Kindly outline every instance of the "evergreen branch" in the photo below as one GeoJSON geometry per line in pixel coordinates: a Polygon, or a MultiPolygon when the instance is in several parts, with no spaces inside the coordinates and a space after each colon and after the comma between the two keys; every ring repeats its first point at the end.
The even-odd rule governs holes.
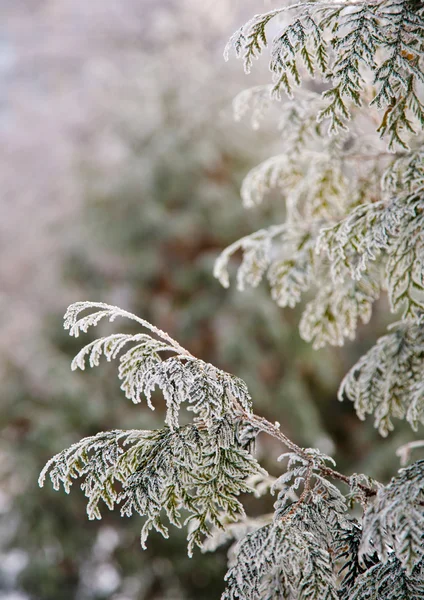
{"type": "Polygon", "coordinates": [[[392,479],[389,484],[378,491],[375,501],[366,510],[363,521],[363,533],[360,550],[360,556],[372,555],[376,552],[383,563],[389,562],[394,555],[405,571],[407,576],[411,576],[414,570],[422,561],[424,557],[424,493],[422,485],[424,473],[424,461],[421,460],[406,468],[401,469],[398,475],[392,479]]]}
{"type": "Polygon", "coordinates": [[[423,350],[423,335],[422,326],[418,324],[401,322],[392,327],[393,331],[380,338],[374,347],[358,361],[341,382],[338,396],[340,400],[347,398],[354,402],[355,409],[360,419],[365,419],[366,415],[374,413],[375,425],[385,437],[393,428],[392,418],[406,418],[415,431],[420,423],[424,422],[424,403],[420,384],[422,380],[423,350]]]}
{"type": "Polygon", "coordinates": [[[350,592],[349,600],[424,600],[424,589],[422,568],[417,568],[411,576],[408,576],[402,568],[399,561],[394,558],[385,563],[379,563],[369,569],[362,574],[358,576],[353,587],[350,592]]]}
{"type": "Polygon", "coordinates": [[[392,152],[399,148],[408,149],[408,139],[424,128],[424,110],[419,91],[424,82],[421,64],[424,46],[424,10],[412,0],[364,0],[360,2],[308,2],[296,4],[255,16],[233,35],[226,49],[226,58],[231,45],[235,49],[236,55],[243,58],[246,72],[250,71],[253,58],[257,58],[268,44],[265,30],[268,23],[278,15],[294,10],[295,14],[272,42],[269,66],[274,80],[273,95],[280,100],[282,88],[290,98],[293,94],[293,87],[301,85],[302,75],[301,64],[309,76],[315,76],[316,65],[323,76],[331,82],[331,87],[323,92],[324,107],[317,111],[318,122],[329,119],[329,134],[334,135],[347,130],[347,122],[352,118],[352,108],[362,108],[365,98],[369,104],[369,88],[366,76],[372,73],[376,90],[370,105],[385,111],[377,131],[388,138],[388,147],[392,152]],[[331,34],[334,53],[329,65],[327,39],[331,34]]]}
{"type": "Polygon", "coordinates": [[[356,521],[352,520],[337,541],[335,549],[336,555],[336,559],[343,561],[343,565],[339,571],[339,576],[343,575],[339,594],[340,600],[349,600],[352,589],[358,577],[365,572],[371,567],[379,562],[375,554],[371,557],[365,557],[362,563],[359,556],[359,552],[362,536],[362,528],[356,521]]]}
{"type": "MultiPolygon", "coordinates": [[[[254,414],[246,415],[241,407],[238,407],[244,419],[247,420],[260,431],[264,432],[280,441],[295,454],[301,457],[309,464],[312,460],[312,458],[308,451],[297,445],[284,434],[277,425],[271,423],[263,417],[254,414]]],[[[337,471],[334,469],[323,464],[319,464],[317,468],[323,475],[342,482],[350,486],[351,482],[350,478],[337,471]]],[[[357,486],[365,493],[367,497],[371,497],[375,496],[376,492],[374,489],[367,485],[360,483],[357,486]]]]}
{"type": "Polygon", "coordinates": [[[410,459],[411,452],[413,449],[420,448],[424,447],[424,440],[415,440],[402,445],[396,451],[396,455],[399,456],[401,466],[406,466],[410,459]]]}
{"type": "Polygon", "coordinates": [[[178,528],[182,527],[181,512],[183,508],[189,515],[184,524],[189,524],[188,551],[192,553],[194,545],[201,546],[204,537],[209,535],[211,526],[222,528],[221,512],[232,522],[244,515],[244,509],[237,497],[240,493],[252,491],[246,482],[249,476],[258,474],[267,475],[247,450],[243,448],[234,434],[234,427],[227,418],[215,421],[214,427],[207,431],[193,425],[180,428],[145,431],[136,430],[104,432],[82,440],[50,459],[40,474],[39,483],[42,487],[48,471],[55,490],[62,484],[68,494],[74,478],[83,478],[82,488],[88,500],[87,512],[90,519],[100,519],[99,501],[103,500],[110,510],[117,504],[121,504],[121,516],[130,516],[134,511],[146,517],[142,530],[141,541],[143,549],[149,532],[153,528],[168,538],[168,530],[162,520],[160,513],[164,510],[170,522],[178,528]],[[122,491],[118,491],[115,482],[122,484],[122,491]]]}
{"type": "Polygon", "coordinates": [[[317,515],[305,507],[287,517],[280,525],[270,524],[251,532],[240,541],[235,548],[236,562],[226,575],[227,587],[220,600],[236,600],[240,599],[253,600],[260,598],[297,598],[301,600],[337,600],[336,584],[334,576],[331,555],[322,544],[318,534],[315,530],[310,531],[306,523],[311,523],[317,515]]]}
{"type": "Polygon", "coordinates": [[[339,129],[346,129],[345,121],[350,120],[351,113],[347,105],[346,100],[359,107],[362,105],[361,94],[363,90],[364,79],[360,70],[360,64],[364,65],[371,69],[375,69],[374,57],[376,52],[375,29],[377,25],[374,6],[365,2],[355,10],[347,14],[340,29],[340,33],[333,39],[333,44],[338,56],[333,64],[331,76],[333,87],[323,93],[323,98],[328,101],[327,106],[319,112],[317,118],[319,122],[327,118],[330,118],[329,134],[336,134],[339,129]]]}
{"type": "Polygon", "coordinates": [[[190,352],[183,348],[172,338],[167,333],[153,325],[147,321],[133,314],[118,307],[99,302],[92,302],[84,301],[74,303],[70,305],[64,317],[64,328],[69,330],[69,335],[78,337],[80,331],[86,333],[89,327],[97,325],[101,319],[106,317],[112,322],[118,317],[124,317],[137,322],[168,343],[179,353],[187,356],[191,356],[190,352]],[[85,317],[80,317],[80,313],[90,308],[99,308],[100,310],[85,317]]]}

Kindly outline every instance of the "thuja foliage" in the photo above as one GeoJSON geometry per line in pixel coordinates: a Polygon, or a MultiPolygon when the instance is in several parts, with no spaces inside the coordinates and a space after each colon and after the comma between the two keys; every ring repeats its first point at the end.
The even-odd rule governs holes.
{"type": "MultiPolygon", "coordinates": [[[[65,327],[76,337],[104,319],[129,318],[150,333],[112,334],[98,339],[85,346],[72,361],[72,369],[98,366],[102,356],[109,361],[119,357],[118,375],[125,395],[136,404],[144,398],[153,410],[152,395],[156,388],[160,389],[166,403],[165,425],[161,430],[116,430],[85,438],[52,458],[43,469],[39,481],[42,486],[48,474],[56,490],[62,486],[68,494],[75,479],[81,480],[81,487],[87,498],[87,512],[90,519],[101,519],[101,508],[119,506],[122,517],[137,513],[144,518],[140,541],[144,548],[152,528],[168,538],[168,526],[187,527],[188,552],[191,556],[194,546],[216,546],[234,535],[236,539],[223,598],[361,598],[372,570],[382,578],[374,598],[382,598],[389,585],[387,578],[396,577],[404,598],[424,597],[421,571],[423,567],[424,495],[423,490],[424,460],[402,470],[386,487],[364,476],[348,477],[336,471],[333,460],[317,450],[300,448],[285,436],[278,426],[254,414],[246,384],[241,380],[195,357],[164,332],[127,311],[103,303],[80,302],[70,306],[65,316],[65,327]],[[279,457],[287,465],[281,477],[271,478],[254,458],[254,440],[261,431],[272,436],[290,448],[290,452],[279,457]],[[269,493],[276,494],[273,514],[254,519],[246,517],[240,497],[241,493],[269,493]],[[348,513],[353,502],[364,509],[362,524],[348,513]],[[194,415],[192,421],[180,424],[180,414],[184,407],[194,415]],[[345,490],[340,490],[334,482],[345,483],[345,490]]],[[[372,585],[378,585],[373,574],[372,585]]]]}
{"type": "MultiPolygon", "coordinates": [[[[362,2],[305,2],[255,16],[234,34],[229,44],[243,60],[246,72],[268,45],[268,28],[274,27],[270,59],[273,83],[242,92],[234,104],[237,119],[251,111],[253,126],[258,127],[265,111],[276,100],[281,116],[279,127],[284,132],[283,152],[254,169],[245,179],[241,192],[246,208],[261,204],[270,190],[275,189],[286,203],[286,221],[248,235],[225,250],[216,262],[215,273],[225,287],[230,283],[230,259],[239,249],[243,257],[237,273],[238,288],[258,285],[266,273],[274,300],[282,307],[293,307],[307,296],[299,333],[317,349],[327,344],[339,345],[355,337],[358,321],[369,322],[374,302],[383,290],[399,320],[349,372],[340,386],[339,399],[352,399],[360,419],[371,413],[382,436],[393,430],[393,418],[405,418],[416,431],[424,421],[423,379],[424,251],[422,219],[424,204],[423,90],[424,8],[417,0],[370,0],[362,2]],[[310,78],[320,74],[326,90],[319,94],[310,78]]],[[[168,538],[169,526],[186,527],[189,555],[197,545],[206,551],[232,539],[224,600],[253,599],[424,599],[424,459],[404,468],[385,486],[363,474],[348,476],[337,471],[333,460],[316,449],[299,447],[276,425],[255,414],[245,382],[194,356],[162,330],[123,309],[98,302],[80,302],[70,306],[65,316],[65,326],[74,337],[103,321],[126,317],[143,329],[135,334],[112,334],[89,343],[74,358],[72,369],[98,366],[101,358],[119,360],[118,374],[124,394],[135,404],[145,400],[152,410],[159,389],[167,406],[164,427],[154,431],[136,430],[103,432],[80,441],[50,459],[39,476],[41,486],[49,475],[55,489],[69,491],[75,479],[80,479],[90,519],[101,518],[101,509],[119,506],[123,517],[135,512],[143,517],[141,543],[144,548],[152,528],[168,538]],[[254,457],[254,442],[259,433],[272,436],[289,450],[280,457],[284,465],[280,477],[271,478],[254,457]],[[242,500],[245,493],[275,494],[274,513],[254,518],[245,515],[242,500]]]]}

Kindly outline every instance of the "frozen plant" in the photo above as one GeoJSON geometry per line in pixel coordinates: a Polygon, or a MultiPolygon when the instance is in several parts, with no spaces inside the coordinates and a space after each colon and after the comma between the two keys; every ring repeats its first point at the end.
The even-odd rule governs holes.
{"type": "Polygon", "coordinates": [[[68,493],[75,479],[82,479],[81,487],[88,499],[87,512],[90,519],[101,519],[101,503],[112,509],[119,504],[122,516],[128,516],[135,512],[144,517],[140,543],[144,548],[151,528],[168,538],[168,525],[187,526],[188,551],[190,556],[195,546],[203,547],[208,538],[218,540],[205,546],[213,547],[233,536],[239,538],[233,550],[224,598],[356,598],[370,577],[369,569],[382,576],[382,585],[387,586],[387,574],[402,578],[406,598],[418,598],[423,591],[421,574],[423,553],[424,499],[422,484],[424,460],[404,469],[385,487],[364,476],[348,477],[335,470],[333,460],[316,450],[301,448],[287,438],[278,426],[254,414],[249,393],[243,381],[195,357],[164,332],[127,311],[103,303],[80,302],[70,306],[65,316],[65,326],[74,337],[98,324],[103,319],[130,318],[149,333],[107,335],[83,347],[72,363],[72,369],[98,366],[102,356],[109,361],[119,357],[119,377],[126,396],[136,404],[144,397],[152,410],[151,396],[156,387],[162,391],[167,407],[164,427],[159,430],[114,430],[83,439],[53,457],[44,467],[39,480],[41,486],[48,474],[56,490],[61,486],[68,493]],[[253,442],[260,431],[284,443],[290,452],[279,457],[287,463],[284,473],[277,479],[271,479],[253,456],[253,442]],[[241,493],[269,493],[277,494],[274,513],[254,520],[246,517],[240,498],[241,493]],[[348,513],[353,500],[364,509],[362,525],[348,513]],[[180,425],[179,416],[183,405],[194,415],[191,423],[180,425]],[[347,486],[343,493],[333,482],[339,482],[347,486]]]}
{"type": "MultiPolygon", "coordinates": [[[[300,324],[300,334],[317,348],[354,338],[358,321],[367,322],[381,290],[387,291],[391,308],[401,318],[347,374],[340,389],[340,399],[351,398],[361,419],[371,412],[383,436],[393,428],[392,418],[405,418],[415,430],[424,422],[423,378],[424,266],[423,216],[424,206],[423,90],[424,7],[419,0],[370,0],[296,3],[255,17],[235,33],[228,44],[243,60],[247,73],[268,44],[267,26],[276,28],[269,59],[274,83],[239,96],[235,104],[238,118],[247,113],[251,102],[255,128],[272,100],[281,101],[281,128],[284,132],[283,152],[250,172],[241,191],[246,207],[260,205],[271,188],[279,191],[286,203],[286,222],[256,232],[231,245],[216,262],[215,275],[228,287],[230,257],[240,249],[244,255],[237,276],[238,287],[256,286],[267,273],[273,297],[279,305],[293,307],[305,293],[311,294],[300,324]],[[319,72],[326,86],[320,95],[310,79],[319,72]]],[[[144,396],[153,410],[152,393],[160,388],[167,406],[164,428],[154,431],[110,431],[82,440],[50,459],[40,475],[41,486],[48,474],[55,488],[69,489],[75,479],[82,479],[89,518],[100,518],[100,501],[110,509],[119,504],[122,516],[138,512],[144,519],[141,540],[144,547],[151,528],[168,537],[168,524],[187,527],[188,554],[197,546],[208,550],[234,537],[223,599],[418,600],[424,596],[424,459],[402,469],[386,486],[359,473],[348,477],[336,470],[333,460],[315,449],[299,447],[274,424],[255,414],[245,382],[193,356],[162,330],[124,310],[101,303],[80,302],[70,306],[65,316],[65,327],[76,337],[104,319],[130,318],[144,329],[141,333],[108,335],[86,345],[75,358],[72,367],[97,366],[103,355],[108,361],[119,357],[119,377],[126,396],[137,404],[144,396]],[[280,441],[290,451],[280,456],[286,467],[279,478],[271,479],[254,457],[254,439],[261,432],[280,441]],[[275,493],[274,513],[253,519],[245,515],[240,493],[275,493]],[[179,416],[184,406],[194,417],[184,425],[179,416]],[[359,519],[351,514],[353,504],[363,512],[359,519]]]]}

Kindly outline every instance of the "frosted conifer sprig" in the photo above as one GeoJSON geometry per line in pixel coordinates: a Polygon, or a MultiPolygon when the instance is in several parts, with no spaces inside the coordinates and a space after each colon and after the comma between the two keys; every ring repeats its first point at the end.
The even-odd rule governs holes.
{"type": "MultiPolygon", "coordinates": [[[[274,97],[284,88],[291,95],[292,85],[317,73],[314,63],[320,55],[326,59],[318,61],[324,81],[330,86],[320,95],[307,89],[292,101],[283,103],[281,125],[284,131],[284,152],[253,169],[244,180],[241,193],[245,207],[257,206],[271,190],[281,195],[286,207],[287,223],[247,236],[224,251],[216,263],[215,274],[225,286],[229,285],[228,258],[239,249],[243,250],[243,259],[237,275],[238,287],[257,286],[266,272],[271,285],[271,296],[281,306],[295,306],[305,292],[317,290],[316,296],[307,305],[300,323],[300,335],[317,349],[327,344],[342,345],[345,339],[354,339],[358,322],[368,323],[372,306],[382,290],[387,290],[392,311],[402,310],[402,319],[419,322],[424,312],[424,262],[423,213],[424,173],[422,148],[424,123],[423,96],[424,7],[414,0],[366,0],[359,3],[322,1],[288,5],[252,18],[232,36],[225,53],[232,47],[249,72],[253,61],[270,45],[270,67],[274,80],[274,97]],[[294,233],[299,226],[312,232],[317,241],[315,258],[308,250],[283,242],[288,230],[294,233]],[[380,150],[374,135],[368,133],[364,151],[360,137],[371,128],[387,140],[389,151],[401,150],[396,161],[390,160],[390,153],[380,150]],[[330,133],[337,134],[332,142],[325,138],[322,125],[323,120],[330,120],[330,133]],[[267,32],[271,22],[280,29],[270,43],[267,32]],[[384,112],[378,127],[373,107],[384,112]],[[352,133],[345,131],[349,119],[352,133]]],[[[415,384],[413,402],[417,404],[418,388],[415,384]]],[[[261,98],[258,87],[252,97],[261,98]]]]}
{"type": "MultiPolygon", "coordinates": [[[[376,45],[374,37],[377,24],[373,8],[365,3],[354,8],[344,18],[342,26],[336,29],[337,33],[332,40],[335,56],[331,76],[333,87],[323,93],[323,97],[328,105],[318,113],[318,120],[330,119],[329,132],[335,134],[340,130],[346,129],[345,121],[351,118],[348,102],[352,102],[357,106],[361,106],[362,102],[361,96],[365,82],[361,72],[361,67],[375,68],[374,56],[376,49],[376,45]]],[[[330,15],[326,23],[337,22],[338,13],[330,15]]]]}
{"type": "Polygon", "coordinates": [[[66,311],[64,318],[64,328],[68,330],[71,336],[78,337],[80,332],[86,333],[90,327],[95,326],[103,319],[106,318],[112,322],[118,317],[123,317],[135,321],[145,328],[146,328],[163,340],[169,343],[178,352],[185,355],[190,356],[190,353],[182,347],[165,332],[156,327],[147,321],[133,314],[118,307],[99,302],[82,301],[71,304],[66,311]],[[100,309],[82,317],[80,313],[89,309],[100,309]]]}
{"type": "Polygon", "coordinates": [[[252,88],[248,88],[239,93],[234,99],[232,104],[233,108],[234,120],[239,121],[250,112],[250,122],[253,129],[258,129],[262,120],[272,101],[271,94],[272,86],[268,85],[260,85],[252,88]]]}
{"type": "Polygon", "coordinates": [[[420,392],[419,384],[422,380],[424,353],[424,340],[422,326],[405,323],[399,323],[392,331],[378,340],[375,346],[354,365],[342,381],[339,391],[339,400],[348,399],[352,400],[359,418],[364,419],[367,414],[374,414],[375,424],[381,434],[385,436],[393,429],[392,418],[405,418],[415,431],[419,424],[424,422],[424,397],[420,392]]]}
{"type": "Polygon", "coordinates": [[[313,229],[307,229],[298,224],[271,226],[268,230],[262,230],[239,240],[224,250],[216,261],[214,269],[214,274],[225,288],[229,286],[229,277],[228,264],[233,255],[241,249],[243,253],[242,261],[237,272],[237,287],[241,292],[248,286],[257,287],[266,273],[270,285],[272,298],[282,307],[287,306],[293,307],[300,301],[302,293],[306,292],[315,281],[314,265],[316,261],[315,252],[315,243],[316,235],[313,229]]]}
{"type": "Polygon", "coordinates": [[[230,259],[234,253],[241,249],[243,252],[243,260],[238,270],[237,279],[237,287],[241,292],[248,285],[255,287],[259,284],[271,261],[271,252],[273,239],[286,231],[286,225],[282,226],[274,226],[266,230],[260,230],[237,241],[223,251],[216,261],[214,267],[214,275],[226,289],[229,287],[229,279],[228,264],[230,259]]]}
{"type": "Polygon", "coordinates": [[[280,96],[281,88],[291,97],[294,85],[299,85],[306,74],[313,77],[317,66],[321,73],[330,83],[330,88],[322,93],[327,105],[317,114],[319,120],[330,119],[329,131],[333,134],[346,128],[346,123],[351,117],[352,107],[361,107],[365,98],[369,105],[385,110],[378,129],[379,133],[387,138],[389,149],[408,148],[408,138],[424,128],[424,106],[421,101],[424,78],[421,70],[424,42],[424,8],[414,0],[383,0],[379,3],[369,0],[359,3],[321,1],[317,2],[302,2],[256,16],[245,24],[231,37],[225,52],[226,59],[232,46],[237,56],[243,59],[245,71],[250,72],[253,60],[259,56],[268,44],[266,27],[276,16],[288,21],[275,36],[271,43],[269,67],[274,77],[274,95],[280,96]],[[373,95],[369,98],[370,82],[375,86],[373,95]]]}
{"type": "Polygon", "coordinates": [[[298,63],[298,58],[310,76],[314,76],[317,69],[323,74],[327,72],[328,58],[325,40],[320,27],[306,8],[293,22],[288,25],[274,38],[271,52],[270,69],[274,75],[274,82],[273,93],[276,98],[280,98],[281,90],[285,91],[289,98],[293,97],[293,86],[299,86],[301,82],[301,75],[298,63]]]}
{"type": "Polygon", "coordinates": [[[325,599],[334,600],[338,598],[336,581],[331,556],[314,533],[309,530],[307,523],[313,522],[314,515],[306,508],[300,508],[297,512],[288,516],[281,525],[275,523],[267,525],[249,534],[239,542],[235,549],[236,561],[226,575],[227,587],[221,600],[236,600],[240,599],[255,600],[260,598],[314,600],[325,599]]]}
{"type": "Polygon", "coordinates": [[[289,189],[295,182],[299,180],[301,173],[287,155],[282,155],[270,158],[253,169],[247,174],[243,181],[241,189],[241,196],[243,204],[246,208],[251,208],[262,203],[266,194],[273,189],[277,189],[283,192],[289,189]]]}
{"type": "Polygon", "coordinates": [[[330,228],[323,228],[318,239],[316,249],[317,253],[324,252],[328,255],[331,266],[331,273],[334,283],[341,283],[349,276],[353,279],[359,280],[371,261],[375,261],[382,251],[389,246],[390,233],[394,232],[399,223],[397,212],[386,210],[386,205],[384,201],[371,204],[363,204],[354,209],[346,218],[330,228]]]}
{"type": "Polygon", "coordinates": [[[282,155],[275,156],[265,161],[250,171],[243,180],[241,191],[243,205],[247,208],[251,208],[261,204],[268,193],[272,190],[278,191],[284,200],[287,212],[287,221],[295,223],[304,219],[310,221],[314,219],[333,220],[343,216],[344,203],[340,199],[350,197],[349,181],[345,174],[341,160],[333,154],[337,148],[333,145],[326,147],[320,155],[315,152],[304,147],[300,157],[293,152],[302,142],[300,137],[305,134],[298,129],[293,138],[289,138],[286,142],[289,146],[288,152],[282,155]]]}
{"type": "Polygon", "coordinates": [[[371,317],[373,303],[379,296],[380,288],[377,277],[370,277],[366,276],[359,282],[349,281],[344,285],[323,285],[314,298],[306,306],[299,325],[299,331],[302,338],[311,343],[314,349],[319,349],[328,344],[339,346],[344,345],[345,339],[353,340],[356,334],[356,330],[359,322],[368,323],[371,317]]]}
{"type": "Polygon", "coordinates": [[[213,432],[209,433],[192,425],[172,430],[168,428],[156,431],[141,431],[137,430],[104,432],[82,440],[52,458],[46,465],[40,475],[39,482],[42,487],[48,473],[56,490],[62,485],[68,494],[74,479],[79,478],[83,480],[81,487],[88,499],[87,512],[90,519],[101,519],[99,502],[103,501],[110,510],[120,503],[122,516],[129,516],[135,512],[146,518],[141,534],[141,542],[144,549],[149,531],[153,528],[165,537],[169,535],[167,526],[163,522],[162,511],[174,526],[182,528],[182,510],[189,528],[188,541],[189,555],[193,550],[194,545],[201,546],[212,526],[222,528],[221,515],[225,514],[227,520],[235,521],[244,515],[244,509],[237,497],[242,492],[252,491],[246,481],[249,475],[264,473],[253,457],[239,445],[232,426],[224,421],[216,424],[213,432]],[[116,482],[122,483],[122,491],[118,491],[116,482]]]}
{"type": "Polygon", "coordinates": [[[335,467],[335,461],[314,449],[309,448],[301,455],[294,452],[286,453],[280,456],[278,460],[283,461],[287,460],[286,472],[276,479],[270,491],[280,490],[274,506],[275,510],[274,517],[276,522],[283,520],[300,506],[307,498],[310,504],[318,506],[322,500],[325,506],[324,511],[331,505],[342,521],[346,510],[346,500],[337,488],[330,482],[322,477],[321,469],[329,463],[335,467]]]}
{"type": "Polygon", "coordinates": [[[348,598],[350,600],[424,600],[424,589],[423,570],[422,566],[415,569],[413,573],[409,576],[401,566],[399,561],[394,558],[385,563],[379,563],[363,573],[357,578],[348,598]]]}
{"type": "MultiPolygon", "coordinates": [[[[237,275],[238,288],[243,291],[248,285],[256,287],[267,272],[273,299],[281,306],[295,306],[305,291],[318,289],[316,297],[307,304],[300,323],[300,335],[317,349],[327,344],[342,345],[345,339],[354,339],[359,320],[366,324],[370,319],[373,302],[379,297],[381,289],[387,288],[392,311],[402,308],[404,318],[417,320],[424,311],[424,282],[422,276],[424,262],[423,211],[423,153],[418,151],[393,162],[385,174],[381,191],[385,198],[373,202],[374,188],[346,177],[336,162],[331,169],[331,178],[327,177],[324,161],[320,160],[315,166],[316,178],[310,172],[303,180],[297,171],[298,164],[290,174],[290,161],[283,155],[265,162],[247,176],[242,189],[246,204],[260,203],[266,190],[281,185],[287,200],[287,223],[256,232],[229,246],[217,260],[214,273],[226,288],[229,284],[228,262],[240,248],[244,256],[237,275]],[[334,224],[337,215],[350,206],[345,198],[348,187],[359,186],[358,197],[349,203],[360,202],[347,216],[334,224]],[[325,219],[330,219],[331,227],[325,226],[325,219]]],[[[375,177],[373,168],[369,173],[375,177]]]]}
{"type": "Polygon", "coordinates": [[[374,553],[372,557],[365,556],[360,559],[359,552],[362,536],[362,528],[356,520],[350,520],[347,526],[338,538],[335,546],[336,560],[342,563],[338,575],[342,577],[339,593],[340,600],[349,600],[352,589],[358,577],[368,569],[378,563],[378,556],[374,553]]]}
{"type": "MultiPolygon", "coordinates": [[[[82,487],[88,499],[89,518],[100,518],[99,502],[103,501],[109,508],[122,501],[122,513],[128,515],[135,511],[147,517],[142,534],[143,544],[151,527],[167,536],[167,530],[160,517],[163,508],[170,522],[180,526],[180,510],[189,511],[189,547],[200,545],[212,526],[220,527],[222,514],[231,521],[239,519],[244,513],[238,497],[240,493],[255,490],[248,483],[249,478],[268,475],[260,467],[250,452],[251,443],[260,430],[272,435],[293,449],[308,462],[314,461],[310,455],[291,442],[278,428],[252,413],[249,393],[243,381],[194,357],[167,334],[144,320],[116,307],[101,303],[82,302],[71,306],[65,316],[65,325],[74,336],[106,318],[113,321],[117,316],[130,317],[161,339],[145,334],[113,334],[90,343],[77,354],[72,367],[84,368],[87,357],[90,366],[97,366],[102,355],[110,360],[117,357],[126,344],[132,343],[133,347],[122,354],[119,375],[123,382],[124,391],[132,390],[127,382],[134,382],[137,392],[128,394],[137,402],[142,390],[148,397],[156,384],[163,391],[167,404],[166,427],[158,431],[120,431],[104,432],[75,444],[52,458],[39,476],[42,486],[48,471],[55,489],[62,485],[68,493],[73,479],[82,478],[82,487]],[[179,428],[178,413],[183,400],[196,415],[195,424],[179,428]],[[173,352],[174,356],[163,359],[160,352],[173,352]],[[118,493],[114,482],[122,483],[123,491],[118,493]],[[95,312],[80,314],[90,310],[95,312]]],[[[349,480],[323,464],[320,468],[329,476],[349,480]]]]}
{"type": "Polygon", "coordinates": [[[65,328],[70,329],[70,335],[78,335],[80,331],[87,331],[88,327],[96,325],[101,319],[106,318],[112,321],[119,316],[130,318],[149,330],[161,339],[156,339],[147,334],[137,334],[133,335],[115,334],[100,338],[82,348],[72,362],[72,368],[84,369],[87,359],[91,367],[98,366],[102,354],[109,361],[116,358],[128,343],[133,346],[120,356],[118,375],[122,383],[121,388],[127,397],[135,403],[139,403],[143,394],[150,408],[154,409],[151,399],[152,394],[157,386],[162,392],[167,403],[167,413],[165,421],[170,427],[178,427],[178,416],[181,404],[185,402],[189,404],[188,409],[199,415],[208,424],[215,418],[219,418],[228,412],[234,412],[237,402],[248,414],[250,410],[250,396],[245,383],[233,376],[195,358],[167,334],[149,323],[119,308],[101,303],[81,302],[70,306],[65,316],[65,328]],[[101,309],[82,317],[81,312],[96,308],[101,309]],[[168,358],[161,355],[174,354],[168,358]]]}
{"type": "Polygon", "coordinates": [[[406,468],[400,470],[399,474],[386,486],[379,490],[373,503],[365,513],[363,523],[363,536],[360,551],[361,556],[372,555],[376,552],[383,563],[387,563],[395,556],[409,577],[423,560],[424,554],[424,491],[423,487],[424,469],[424,461],[421,460],[406,468]]]}
{"type": "Polygon", "coordinates": [[[385,175],[396,178],[387,185],[397,192],[397,196],[388,201],[382,200],[376,203],[358,206],[345,219],[329,228],[322,229],[317,244],[317,252],[323,251],[327,254],[331,264],[331,273],[334,284],[342,282],[348,277],[360,280],[364,273],[371,274],[371,262],[380,260],[385,269],[388,294],[392,311],[403,310],[403,318],[415,320],[419,319],[424,309],[424,283],[423,279],[424,251],[423,225],[424,191],[424,178],[422,178],[422,153],[411,157],[411,161],[402,160],[401,164],[405,170],[399,181],[391,170],[385,175]],[[398,191],[398,186],[404,184],[403,192],[398,191]]]}
{"type": "Polygon", "coordinates": [[[257,287],[266,273],[270,285],[272,298],[281,307],[294,307],[309,290],[317,290],[316,297],[306,305],[299,327],[301,337],[311,343],[317,349],[329,344],[340,346],[344,344],[345,339],[354,339],[358,322],[367,323],[371,317],[372,305],[380,294],[381,276],[378,269],[370,267],[360,281],[349,280],[347,266],[343,265],[343,272],[348,278],[343,285],[332,281],[325,256],[316,254],[317,233],[319,229],[319,222],[314,221],[307,227],[297,222],[287,223],[254,233],[236,242],[223,251],[215,264],[214,274],[225,287],[229,287],[229,276],[228,265],[231,258],[237,251],[243,250],[243,257],[237,273],[237,288],[242,291],[248,286],[257,287]]]}
{"type": "Polygon", "coordinates": [[[314,252],[315,242],[313,234],[301,231],[287,238],[287,246],[278,253],[268,269],[267,277],[271,290],[271,296],[278,306],[284,307],[288,306],[292,308],[300,301],[303,293],[308,291],[314,282],[314,252]]]}
{"type": "MultiPolygon", "coordinates": [[[[423,598],[423,539],[422,461],[401,472],[387,487],[381,487],[375,500],[367,509],[362,526],[354,520],[347,518],[345,502],[337,488],[334,493],[324,480],[324,488],[315,490],[312,484],[305,485],[305,481],[312,476],[308,463],[290,454],[289,475],[282,476],[285,481],[292,481],[295,487],[304,486],[303,501],[286,504],[285,509],[276,512],[274,522],[247,534],[235,547],[236,556],[226,577],[227,587],[223,599],[249,598],[253,599],[266,598],[284,599],[313,598],[337,598],[344,600],[380,599],[407,600],[423,598]],[[407,485],[405,497],[403,493],[403,484],[407,485]],[[330,497],[337,498],[336,502],[329,502],[330,497]],[[314,577],[309,579],[309,568],[314,577]],[[321,501],[313,502],[314,496],[321,501]]],[[[319,462],[323,459],[317,454],[315,460],[319,462]]]]}

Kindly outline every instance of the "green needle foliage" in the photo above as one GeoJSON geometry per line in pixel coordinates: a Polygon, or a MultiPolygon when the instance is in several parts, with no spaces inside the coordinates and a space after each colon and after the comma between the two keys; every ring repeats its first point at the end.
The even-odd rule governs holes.
{"type": "MultiPolygon", "coordinates": [[[[401,318],[345,376],[338,398],[352,400],[360,418],[372,413],[379,432],[386,436],[393,428],[393,418],[405,419],[416,431],[424,421],[423,379],[424,263],[423,219],[424,207],[424,117],[423,94],[424,6],[416,0],[366,0],[362,2],[303,2],[253,17],[231,37],[226,53],[233,46],[247,73],[268,44],[268,27],[280,27],[271,44],[269,64],[274,83],[239,94],[234,104],[237,119],[252,110],[252,123],[256,128],[271,102],[280,101],[283,153],[250,171],[241,190],[246,208],[262,204],[271,190],[283,197],[286,220],[246,236],[225,249],[215,264],[215,275],[225,287],[229,287],[233,254],[243,254],[237,273],[238,288],[255,287],[267,275],[273,299],[282,307],[293,307],[306,296],[308,300],[300,324],[300,334],[316,348],[354,338],[359,322],[367,323],[380,293],[387,293],[391,310],[401,318]],[[319,94],[311,78],[320,73],[326,89],[319,94]]],[[[68,307],[64,325],[74,337],[105,320],[127,317],[143,328],[143,333],[108,335],[88,344],[76,356],[71,367],[97,366],[102,355],[108,360],[119,359],[119,377],[126,396],[136,404],[144,397],[152,410],[160,389],[166,406],[165,427],[154,431],[113,431],[86,438],[50,459],[40,475],[41,486],[48,474],[56,490],[62,485],[67,493],[74,479],[81,479],[90,519],[100,518],[100,501],[112,510],[118,504],[124,517],[136,512],[144,518],[141,539],[143,548],[152,528],[168,537],[168,522],[177,527],[186,526],[189,556],[196,545],[207,551],[233,538],[223,600],[289,599],[402,600],[424,598],[424,461],[419,461],[399,471],[387,486],[359,473],[349,477],[337,471],[331,459],[315,449],[299,447],[278,426],[255,414],[245,382],[193,356],[171,337],[148,322],[114,306],[93,302],[80,302],[68,307]],[[290,452],[281,456],[286,465],[281,476],[272,479],[254,458],[254,440],[261,431],[285,445],[290,452]],[[245,515],[242,493],[276,494],[273,514],[253,518],[245,515]]]]}

